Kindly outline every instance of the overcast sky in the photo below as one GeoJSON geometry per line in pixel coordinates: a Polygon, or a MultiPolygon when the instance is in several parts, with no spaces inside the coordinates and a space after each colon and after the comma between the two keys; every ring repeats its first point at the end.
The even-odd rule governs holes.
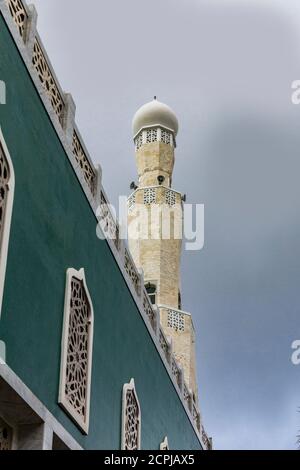
{"type": "Polygon", "coordinates": [[[129,184],[136,176],[130,121],[137,108],[155,96],[175,109],[180,124],[173,187],[187,194],[188,202],[205,204],[205,249],[182,254],[183,309],[192,312],[197,333],[197,349],[200,404],[205,425],[217,449],[294,449],[300,424],[300,366],[293,366],[290,361],[292,340],[300,339],[300,106],[291,105],[291,82],[300,78],[300,0],[262,0],[256,1],[204,0],[34,0],[39,14],[38,28],[63,89],[73,94],[77,107],[77,122],[94,162],[102,165],[104,176],[104,186],[112,202],[116,204],[118,194],[129,194],[129,184]]]}

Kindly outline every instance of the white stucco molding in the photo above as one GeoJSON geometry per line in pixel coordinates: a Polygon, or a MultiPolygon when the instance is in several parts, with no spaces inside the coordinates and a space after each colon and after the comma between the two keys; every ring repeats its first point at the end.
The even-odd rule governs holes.
{"type": "Polygon", "coordinates": [[[19,396],[20,400],[30,408],[41,420],[44,423],[53,431],[68,448],[72,450],[82,450],[82,448],[72,436],[50,412],[47,408],[32,392],[18,376],[11,370],[9,366],[5,364],[6,365],[0,365],[0,378],[19,396]]]}

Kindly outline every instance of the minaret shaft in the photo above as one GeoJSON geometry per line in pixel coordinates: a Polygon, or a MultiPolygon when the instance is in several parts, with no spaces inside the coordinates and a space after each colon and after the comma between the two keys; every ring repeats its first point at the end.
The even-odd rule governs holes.
{"type": "Polygon", "coordinates": [[[195,358],[195,334],[191,315],[181,310],[180,264],[181,258],[183,223],[183,210],[182,195],[171,188],[173,171],[175,158],[174,154],[178,124],[176,117],[170,108],[154,100],[140,109],[134,119],[134,129],[136,152],[136,161],[138,172],[138,186],[128,200],[128,209],[129,247],[134,260],[137,266],[143,269],[146,288],[152,302],[156,304],[160,312],[160,320],[164,331],[172,340],[174,354],[184,370],[185,380],[197,401],[197,388],[195,358]]]}

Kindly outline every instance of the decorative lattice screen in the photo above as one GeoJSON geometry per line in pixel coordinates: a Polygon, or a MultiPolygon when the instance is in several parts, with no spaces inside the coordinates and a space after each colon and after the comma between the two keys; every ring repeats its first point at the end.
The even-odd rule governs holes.
{"type": "Polygon", "coordinates": [[[148,129],[146,132],[146,143],[150,143],[155,142],[158,140],[158,132],[157,128],[153,128],[155,129],[148,129]]]}
{"type": "Polygon", "coordinates": [[[167,190],[166,193],[166,203],[171,207],[175,205],[176,203],[176,194],[175,192],[171,190],[167,190]]]}
{"type": "Polygon", "coordinates": [[[124,385],[123,392],[123,419],[122,442],[122,450],[140,450],[140,435],[141,423],[140,406],[135,389],[134,382],[133,378],[129,384],[124,385]]]}
{"type": "Polygon", "coordinates": [[[21,37],[24,39],[25,36],[26,24],[28,17],[24,6],[21,0],[6,0],[6,2],[8,6],[13,19],[17,26],[21,37]]]}
{"type": "Polygon", "coordinates": [[[156,202],[156,189],[154,188],[148,188],[144,190],[144,204],[155,204],[156,202]]]}
{"type": "Polygon", "coordinates": [[[84,275],[84,270],[76,271],[70,268],[67,273],[67,280],[64,323],[61,379],[60,402],[76,421],[86,432],[88,428],[90,391],[92,351],[93,331],[93,313],[91,301],[87,288],[84,275]]]}
{"type": "Polygon", "coordinates": [[[183,332],[185,329],[185,323],[184,314],[174,310],[169,310],[168,313],[168,324],[167,322],[168,327],[169,327],[175,330],[175,331],[179,331],[183,332]]]}
{"type": "Polygon", "coordinates": [[[163,129],[162,128],[161,135],[161,141],[166,144],[170,145],[171,143],[171,134],[170,132],[163,129]]]}
{"type": "Polygon", "coordinates": [[[37,39],[36,39],[34,44],[32,62],[38,74],[41,83],[44,88],[47,95],[55,112],[59,119],[61,124],[63,123],[64,104],[63,100],[50,68],[44,54],[42,48],[37,39]]]}

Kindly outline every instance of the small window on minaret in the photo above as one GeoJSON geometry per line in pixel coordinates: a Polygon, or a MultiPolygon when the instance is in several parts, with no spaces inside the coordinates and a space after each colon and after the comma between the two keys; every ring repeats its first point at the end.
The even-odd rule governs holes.
{"type": "Polygon", "coordinates": [[[148,283],[145,287],[152,304],[156,304],[156,286],[154,284],[148,283]]]}
{"type": "Polygon", "coordinates": [[[182,293],[178,292],[178,307],[180,311],[182,307],[181,294],[182,293]]]}

